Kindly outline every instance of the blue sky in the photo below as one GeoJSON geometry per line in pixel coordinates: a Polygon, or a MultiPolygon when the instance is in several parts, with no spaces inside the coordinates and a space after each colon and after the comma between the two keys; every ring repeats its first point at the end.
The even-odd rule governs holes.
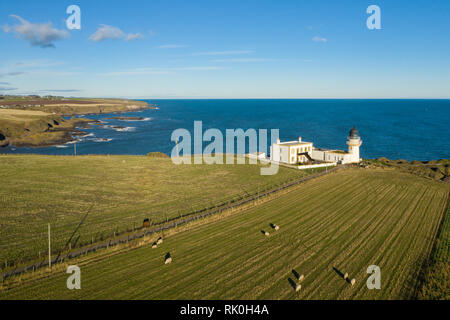
{"type": "Polygon", "coordinates": [[[210,0],[120,1],[53,1],[0,1],[0,93],[17,94],[53,94],[69,96],[149,98],[450,98],[450,1],[378,1],[342,0],[338,1],[304,0],[289,1],[239,0],[214,1],[210,0]],[[67,30],[66,25],[66,8],[73,3],[81,8],[81,30],[67,30]],[[381,8],[381,30],[368,30],[366,8],[373,3],[381,8]]]}

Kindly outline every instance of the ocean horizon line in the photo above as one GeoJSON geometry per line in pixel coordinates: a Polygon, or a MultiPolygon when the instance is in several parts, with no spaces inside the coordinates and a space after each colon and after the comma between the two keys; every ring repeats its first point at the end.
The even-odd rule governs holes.
{"type": "Polygon", "coordinates": [[[380,100],[387,100],[394,101],[398,100],[405,101],[422,100],[445,101],[450,100],[450,96],[449,98],[150,98],[128,97],[112,97],[108,96],[98,97],[92,97],[84,96],[82,97],[66,97],[69,98],[86,98],[97,99],[101,98],[116,99],[144,100],[329,100],[327,101],[334,100],[352,100],[356,101],[367,100],[373,101],[380,100]]]}

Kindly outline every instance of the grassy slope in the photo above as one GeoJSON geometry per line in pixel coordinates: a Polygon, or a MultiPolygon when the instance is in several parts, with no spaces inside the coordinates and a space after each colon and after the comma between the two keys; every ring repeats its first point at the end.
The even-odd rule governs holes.
{"type": "Polygon", "coordinates": [[[12,261],[38,256],[39,252],[44,254],[47,246],[46,242],[47,222],[52,224],[53,246],[55,252],[65,243],[82,218],[93,204],[92,210],[84,224],[79,231],[81,244],[113,235],[115,228],[120,232],[141,225],[144,218],[149,218],[156,223],[183,214],[232,199],[236,199],[248,192],[252,193],[303,175],[308,173],[282,167],[276,176],[260,176],[259,167],[254,165],[184,165],[176,166],[168,159],[139,156],[87,156],[73,157],[26,155],[2,155],[0,159],[0,262],[3,267],[5,259],[12,261]]]}
{"type": "Polygon", "coordinates": [[[21,108],[27,110],[36,110],[63,115],[75,115],[97,113],[130,112],[129,111],[144,109],[150,107],[146,102],[133,100],[115,99],[93,99],[77,98],[55,99],[50,100],[43,98],[23,98],[11,97],[8,99],[0,100],[0,105],[4,104],[8,104],[10,108],[21,108]]]}
{"type": "Polygon", "coordinates": [[[431,260],[431,263],[426,270],[424,285],[419,292],[418,297],[420,299],[434,299],[450,300],[450,205],[444,219],[444,220],[435,251],[431,260]]]}
{"type": "Polygon", "coordinates": [[[436,180],[441,180],[450,181],[450,159],[442,159],[437,161],[435,160],[424,162],[414,161],[408,162],[404,160],[391,160],[384,158],[378,158],[380,159],[375,159],[363,161],[369,166],[394,168],[406,172],[420,176],[436,180]]]}
{"type": "Polygon", "coordinates": [[[141,110],[149,107],[147,103],[145,102],[131,100],[103,99],[88,99],[93,101],[94,103],[90,104],[82,105],[84,104],[63,103],[59,105],[45,105],[41,108],[48,112],[54,112],[58,114],[67,115],[78,115],[91,114],[106,113],[125,112],[141,110]]]}
{"type": "Polygon", "coordinates": [[[6,109],[0,108],[0,147],[8,144],[18,146],[43,146],[52,145],[65,142],[72,140],[69,131],[74,128],[77,122],[89,121],[87,119],[75,119],[64,121],[61,116],[123,112],[135,111],[148,108],[155,108],[144,102],[140,101],[116,99],[78,99],[58,100],[36,99],[12,99],[0,100],[0,105],[9,103],[6,109]]]}
{"type": "Polygon", "coordinates": [[[313,180],[299,186],[289,193],[264,204],[219,220],[205,220],[202,225],[168,237],[156,250],[148,246],[82,266],[82,290],[69,291],[65,286],[67,275],[62,271],[49,278],[1,293],[0,298],[56,299],[138,299],[329,299],[410,298],[415,285],[420,266],[430,251],[436,234],[449,189],[447,185],[396,171],[376,169],[350,169],[313,180]],[[382,290],[368,290],[366,286],[366,268],[373,263],[380,266],[382,274],[382,290]],[[293,268],[305,277],[301,291],[296,294],[288,282],[293,268]],[[355,278],[357,283],[353,288],[333,271],[333,266],[355,278]],[[164,256],[168,252],[172,253],[173,263],[164,266],[164,256]],[[269,223],[280,225],[280,231],[271,230],[269,223]],[[261,230],[270,231],[270,237],[263,236],[261,230]]]}
{"type": "Polygon", "coordinates": [[[21,110],[11,109],[0,109],[0,133],[1,135],[0,146],[8,143],[17,146],[39,146],[55,144],[71,140],[69,132],[74,129],[77,123],[89,121],[86,119],[75,119],[65,120],[60,116],[53,114],[40,111],[21,110]]]}

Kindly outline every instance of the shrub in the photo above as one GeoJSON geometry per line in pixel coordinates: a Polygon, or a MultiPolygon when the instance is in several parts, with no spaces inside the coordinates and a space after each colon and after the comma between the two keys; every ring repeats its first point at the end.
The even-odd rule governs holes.
{"type": "Polygon", "coordinates": [[[169,156],[161,152],[151,152],[146,155],[147,157],[158,158],[169,158],[169,156]]]}

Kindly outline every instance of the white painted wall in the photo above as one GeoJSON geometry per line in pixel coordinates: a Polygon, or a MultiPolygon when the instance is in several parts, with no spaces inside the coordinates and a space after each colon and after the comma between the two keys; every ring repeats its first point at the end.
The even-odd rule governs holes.
{"type": "Polygon", "coordinates": [[[360,147],[362,144],[361,138],[353,139],[349,137],[347,141],[348,148],[348,153],[336,153],[331,150],[323,150],[315,149],[312,144],[304,145],[299,148],[297,146],[293,146],[274,144],[270,147],[270,160],[277,162],[291,164],[296,164],[298,159],[298,153],[305,152],[305,148],[311,147],[313,151],[307,151],[312,159],[320,161],[341,163],[343,164],[360,162],[360,147]],[[295,149],[294,154],[290,154],[292,149],[295,149]]]}
{"type": "Polygon", "coordinates": [[[338,164],[336,163],[324,163],[320,164],[306,165],[302,165],[298,166],[298,169],[302,170],[306,169],[315,168],[326,167],[335,166],[338,164]]]}
{"type": "Polygon", "coordinates": [[[279,162],[280,160],[280,149],[278,144],[273,144],[270,148],[270,157],[271,161],[279,162]]]}
{"type": "Polygon", "coordinates": [[[362,144],[362,140],[359,138],[355,139],[351,139],[349,136],[347,143],[348,147],[348,152],[352,155],[351,158],[351,162],[355,162],[355,163],[360,161],[360,147],[362,144]]]}
{"type": "Polygon", "coordinates": [[[311,157],[315,160],[322,161],[326,161],[325,156],[325,152],[321,150],[313,149],[312,154],[311,152],[311,157]]]}
{"type": "Polygon", "coordinates": [[[286,146],[281,145],[280,147],[279,145],[280,153],[280,160],[278,161],[286,163],[290,163],[289,160],[290,155],[289,154],[289,148],[286,146]]]}
{"type": "Polygon", "coordinates": [[[335,162],[344,164],[358,162],[360,161],[358,160],[355,161],[355,156],[354,154],[350,154],[334,153],[332,151],[326,150],[320,150],[314,149],[312,153],[312,157],[314,160],[330,162],[335,162]]]}

